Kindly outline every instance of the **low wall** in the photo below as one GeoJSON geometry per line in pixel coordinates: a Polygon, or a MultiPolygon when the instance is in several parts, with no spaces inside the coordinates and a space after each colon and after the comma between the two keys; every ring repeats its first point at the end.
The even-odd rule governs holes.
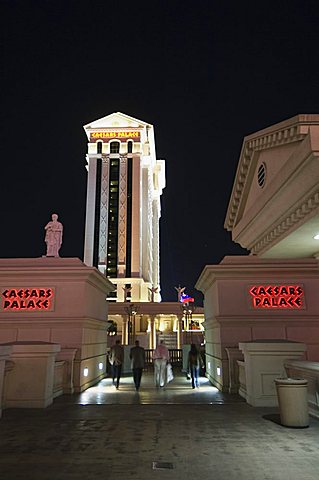
{"type": "Polygon", "coordinates": [[[241,381],[239,392],[246,400],[249,405],[262,407],[267,406],[271,407],[279,405],[275,385],[275,379],[282,377],[285,372],[285,362],[292,360],[301,360],[306,350],[306,345],[302,343],[277,340],[269,340],[267,341],[256,341],[239,343],[239,347],[242,351],[244,355],[244,363],[239,363],[241,381]],[[244,364],[245,371],[245,381],[242,380],[243,372],[241,369],[244,364]]]}
{"type": "Polygon", "coordinates": [[[295,377],[307,379],[308,383],[308,398],[309,414],[315,418],[319,419],[319,362],[301,361],[289,361],[284,364],[288,377],[297,378],[295,377]]]}
{"type": "Polygon", "coordinates": [[[60,345],[47,342],[39,342],[28,341],[24,342],[13,342],[6,345],[11,347],[10,358],[8,365],[9,369],[5,368],[5,373],[3,389],[3,408],[45,408],[53,402],[54,394],[55,366],[56,355],[60,350],[60,345]]]}
{"type": "MultiPolygon", "coordinates": [[[[96,268],[86,266],[77,258],[51,258],[43,257],[31,259],[0,259],[0,344],[8,344],[28,342],[55,344],[59,345],[61,350],[56,356],[55,361],[65,363],[54,366],[54,397],[64,393],[78,393],[96,383],[105,376],[106,368],[107,333],[107,321],[108,305],[106,301],[107,294],[115,287],[96,268]]],[[[15,367],[8,377],[6,383],[13,389],[11,383],[17,372],[15,367]]]]}

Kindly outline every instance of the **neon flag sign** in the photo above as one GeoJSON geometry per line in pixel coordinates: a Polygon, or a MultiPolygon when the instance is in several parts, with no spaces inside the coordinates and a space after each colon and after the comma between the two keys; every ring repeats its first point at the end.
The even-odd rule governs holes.
{"type": "Polygon", "coordinates": [[[302,285],[255,285],[250,287],[249,292],[251,296],[253,308],[258,309],[300,309],[305,307],[304,302],[304,289],[302,285]]]}

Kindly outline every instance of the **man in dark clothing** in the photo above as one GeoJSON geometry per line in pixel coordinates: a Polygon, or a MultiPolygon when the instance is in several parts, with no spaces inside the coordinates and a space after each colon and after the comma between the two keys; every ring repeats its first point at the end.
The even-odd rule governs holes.
{"type": "Polygon", "coordinates": [[[137,391],[139,390],[141,381],[142,374],[145,363],[145,352],[144,348],[139,346],[139,342],[137,339],[135,342],[135,347],[131,347],[130,354],[131,364],[133,372],[133,377],[136,390],[137,391]]]}
{"type": "Polygon", "coordinates": [[[115,386],[115,378],[116,380],[116,389],[120,388],[119,387],[123,361],[124,361],[124,349],[122,345],[121,344],[120,340],[116,340],[116,344],[112,346],[110,351],[109,360],[112,367],[113,386],[114,384],[115,386]]]}

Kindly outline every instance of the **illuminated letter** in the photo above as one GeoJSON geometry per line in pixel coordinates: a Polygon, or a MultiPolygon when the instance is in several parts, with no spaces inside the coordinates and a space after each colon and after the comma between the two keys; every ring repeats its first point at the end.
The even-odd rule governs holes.
{"type": "Polygon", "coordinates": [[[291,296],[287,301],[287,302],[290,306],[294,307],[293,299],[291,296]]]}
{"type": "Polygon", "coordinates": [[[257,295],[257,288],[255,285],[250,291],[253,295],[257,295]]]}

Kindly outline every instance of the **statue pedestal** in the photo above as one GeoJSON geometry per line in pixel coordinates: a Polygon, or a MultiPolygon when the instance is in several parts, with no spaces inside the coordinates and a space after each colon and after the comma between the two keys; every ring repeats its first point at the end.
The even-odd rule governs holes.
{"type": "MultiPolygon", "coordinates": [[[[108,311],[106,297],[114,288],[113,284],[95,268],[86,266],[78,258],[53,258],[44,257],[32,259],[0,259],[0,343],[32,342],[36,343],[57,344],[61,353],[56,357],[60,364],[59,374],[61,378],[61,361],[64,361],[63,386],[60,390],[64,393],[80,392],[104,378],[106,369],[107,331],[107,317],[108,311]]],[[[36,349],[23,358],[19,355],[19,363],[31,365],[36,356],[36,349]]],[[[43,406],[47,401],[45,396],[38,402],[43,406]]],[[[38,381],[43,384],[44,376],[39,376],[38,381]]],[[[16,387],[10,387],[14,392],[16,387]]]]}

